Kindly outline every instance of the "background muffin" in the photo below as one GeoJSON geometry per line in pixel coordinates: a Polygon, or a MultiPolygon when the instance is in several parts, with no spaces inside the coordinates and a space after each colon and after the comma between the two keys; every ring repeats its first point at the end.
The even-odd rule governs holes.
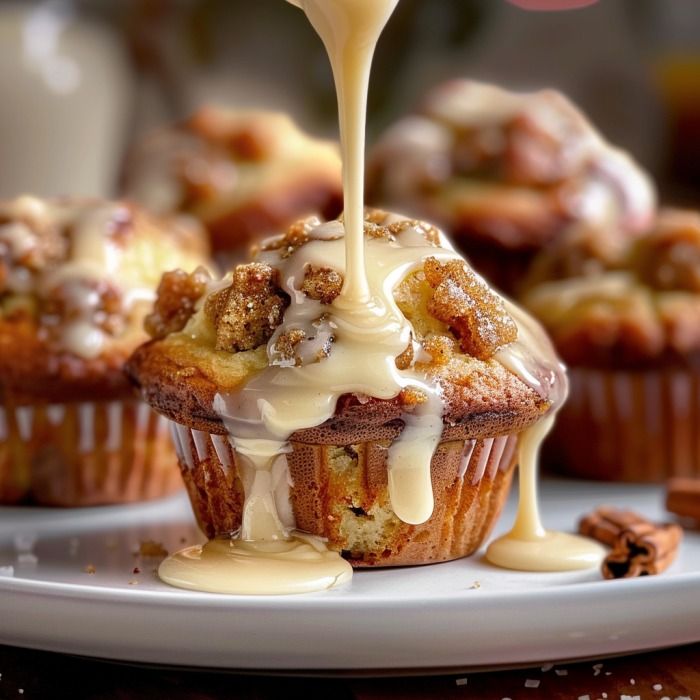
{"type": "MultiPolygon", "coordinates": [[[[501,301],[461,259],[443,263],[430,255],[440,253],[440,233],[429,225],[373,213],[364,230],[373,254],[379,255],[381,246],[426,245],[425,260],[395,287],[394,299],[413,328],[413,342],[395,359],[398,369],[411,369],[439,386],[444,402],[443,431],[430,468],[436,508],[424,524],[410,525],[400,520],[392,510],[387,484],[387,454],[408,419],[428,397],[413,388],[404,389],[393,399],[383,400],[352,394],[340,396],[333,416],[321,425],[295,431],[290,438],[292,450],[273,475],[278,511],[299,528],[323,537],[357,567],[429,563],[469,555],[479,546],[498,516],[511,480],[520,432],[546,414],[564,378],[556,376],[543,395],[524,383],[497,359],[497,354],[519,334],[516,325],[501,301]]],[[[310,220],[292,227],[286,236],[266,241],[254,262],[239,266],[222,281],[206,283],[191,277],[185,289],[166,276],[149,325],[156,339],[135,351],[128,368],[147,402],[171,420],[181,467],[198,522],[209,537],[238,531],[245,494],[237,457],[216,406],[270,365],[293,368],[327,360],[333,353],[333,333],[322,335],[343,281],[343,270],[308,266],[292,292],[319,306],[318,333],[314,338],[290,330],[275,334],[290,303],[290,290],[284,288],[274,261],[305,259],[305,244],[343,236],[341,223],[310,220]]]]}
{"type": "Polygon", "coordinates": [[[243,258],[250,242],[285,228],[300,217],[312,213],[334,216],[342,209],[341,165],[337,145],[308,136],[286,115],[277,112],[228,110],[205,106],[181,124],[156,130],[133,148],[125,167],[124,188],[125,195],[158,214],[186,213],[192,215],[202,222],[210,234],[214,252],[234,253],[243,258]]]}
{"type": "Polygon", "coordinates": [[[605,235],[592,229],[572,231],[536,261],[522,301],[544,324],[564,360],[570,365],[571,392],[552,437],[553,460],[578,476],[635,481],[657,481],[672,475],[700,475],[700,443],[696,432],[700,416],[700,215],[693,211],[662,210],[652,229],[636,241],[610,245],[605,235]]]}
{"type": "Polygon", "coordinates": [[[143,319],[152,303],[161,272],[180,265],[192,270],[206,259],[200,231],[162,225],[128,204],[95,200],[60,199],[44,200],[26,196],[0,203],[0,503],[10,503],[29,499],[42,504],[81,505],[126,501],[158,496],[177,488],[159,418],[135,399],[122,369],[127,356],[144,340],[143,319]]]}
{"type": "Polygon", "coordinates": [[[627,155],[606,143],[585,118],[563,95],[550,90],[518,94],[490,85],[458,79],[439,86],[428,95],[418,113],[399,120],[383,134],[373,148],[368,167],[368,202],[378,206],[396,207],[442,224],[478,271],[506,292],[513,293],[535,253],[575,222],[610,227],[631,236],[648,226],[654,213],[655,195],[650,180],[627,155]]]}

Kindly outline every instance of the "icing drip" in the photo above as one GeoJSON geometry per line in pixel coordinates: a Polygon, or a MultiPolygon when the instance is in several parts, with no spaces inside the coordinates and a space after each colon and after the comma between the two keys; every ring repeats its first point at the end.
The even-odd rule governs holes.
{"type": "Polygon", "coordinates": [[[544,420],[525,431],[521,438],[519,453],[519,479],[520,489],[518,510],[514,525],[510,532],[492,542],[487,549],[486,557],[491,563],[504,568],[528,571],[564,571],[589,568],[599,565],[605,554],[604,549],[591,539],[561,532],[544,530],[539,513],[537,491],[537,463],[539,448],[554,423],[555,413],[551,412],[544,420]]]}
{"type": "Polygon", "coordinates": [[[428,519],[432,511],[432,491],[430,487],[430,459],[442,431],[442,404],[438,388],[411,370],[399,370],[394,359],[405,350],[414,334],[411,325],[402,314],[393,297],[393,289],[428,256],[444,259],[459,259],[456,253],[430,244],[414,229],[409,228],[392,240],[381,238],[367,240],[367,280],[373,304],[357,309],[342,303],[340,296],[329,306],[306,297],[300,290],[307,266],[332,267],[343,275],[346,271],[343,229],[337,221],[317,226],[308,233],[312,240],[295,253],[283,259],[277,251],[264,252],[259,259],[275,266],[280,272],[283,287],[292,300],[282,323],[268,343],[269,368],[253,378],[237,393],[217,396],[215,406],[235,440],[264,437],[275,442],[278,451],[285,450],[289,436],[297,430],[318,426],[333,416],[338,398],[345,393],[363,394],[381,399],[393,399],[406,387],[418,389],[427,399],[413,414],[407,415],[403,431],[389,453],[390,493],[394,510],[405,522],[420,523],[428,519]],[[333,339],[328,356],[295,366],[275,366],[276,348],[279,337],[293,329],[302,329],[311,340],[301,341],[300,358],[311,355],[303,345],[307,342],[314,346],[319,329],[315,323],[320,316],[333,339]]]}
{"type": "MultiPolygon", "coordinates": [[[[431,459],[443,430],[443,405],[439,388],[411,369],[398,370],[395,359],[407,349],[415,334],[393,298],[394,288],[429,256],[441,260],[460,259],[450,247],[435,246],[413,226],[392,237],[365,236],[363,199],[364,127],[369,71],[376,41],[399,0],[290,0],[304,10],[326,46],[336,81],[344,172],[345,222],[308,222],[304,230],[309,239],[301,248],[263,251],[257,260],[278,269],[280,284],[291,300],[282,322],[267,344],[268,366],[234,393],[216,395],[214,407],[227,429],[243,473],[245,495],[241,531],[231,540],[217,540],[166,559],[158,572],[164,580],[181,587],[232,593],[289,593],[321,589],[350,579],[349,565],[315,538],[294,531],[291,525],[282,521],[275,501],[272,473],[290,448],[288,440],[295,431],[319,426],[334,415],[338,398],[345,393],[393,400],[406,388],[417,389],[426,399],[405,413],[403,430],[388,452],[388,481],[392,509],[405,523],[423,523],[432,515],[431,459]],[[344,277],[340,294],[327,304],[307,298],[301,287],[309,267],[329,268],[344,277]],[[292,358],[279,351],[279,341],[293,330],[298,338],[292,358]],[[317,565],[331,568],[331,576],[317,576],[317,565]],[[298,566],[301,551],[304,566],[298,566]]],[[[520,337],[496,357],[545,398],[563,373],[545,336],[523,312],[515,312],[520,337]]],[[[201,307],[184,332],[201,328],[201,307]]],[[[533,445],[542,439],[532,432],[533,445]]]]}

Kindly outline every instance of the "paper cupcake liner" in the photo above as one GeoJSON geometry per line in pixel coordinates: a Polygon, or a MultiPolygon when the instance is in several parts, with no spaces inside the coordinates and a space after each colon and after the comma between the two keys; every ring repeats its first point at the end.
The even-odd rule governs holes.
{"type": "Polygon", "coordinates": [[[80,506],[130,502],[157,498],[173,492],[181,485],[167,431],[167,421],[154,412],[145,404],[135,401],[113,401],[109,402],[80,402],[61,404],[40,404],[28,406],[0,405],[0,503],[14,503],[26,500],[43,505],[80,506]]]}
{"type": "Polygon", "coordinates": [[[671,476],[700,476],[700,374],[687,371],[671,371],[617,372],[589,369],[574,369],[569,372],[571,386],[569,399],[560,413],[548,450],[550,461],[569,473],[581,477],[611,480],[646,482],[660,482],[671,476]]]}
{"type": "MultiPolygon", "coordinates": [[[[404,524],[391,511],[387,487],[386,460],[389,440],[337,446],[292,442],[292,451],[274,464],[273,480],[278,511],[283,521],[304,531],[327,538],[330,547],[339,551],[355,566],[385,566],[421,564],[448,560],[468,556],[480,546],[497,519],[508,492],[516,459],[517,434],[478,440],[440,442],[432,461],[432,480],[435,503],[433,514],[426,523],[415,525],[404,524]]],[[[237,469],[235,452],[227,437],[197,430],[172,422],[171,429],[184,479],[199,526],[209,538],[233,533],[239,529],[244,498],[243,474],[237,469]]]]}

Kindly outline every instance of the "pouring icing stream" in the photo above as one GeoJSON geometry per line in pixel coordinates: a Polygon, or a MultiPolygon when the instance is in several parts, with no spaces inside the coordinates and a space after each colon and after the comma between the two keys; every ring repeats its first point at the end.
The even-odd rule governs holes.
{"type": "MultiPolygon", "coordinates": [[[[415,230],[409,229],[393,240],[364,238],[363,189],[365,114],[370,67],[377,39],[399,0],[289,0],[305,12],[327,48],[336,84],[344,172],[345,222],[309,223],[303,254],[284,257],[277,251],[267,251],[258,258],[280,270],[280,284],[292,300],[282,323],[268,343],[268,368],[251,379],[236,393],[216,396],[215,407],[227,429],[243,474],[246,495],[239,537],[213,540],[202,547],[191,548],[166,559],[158,570],[161,578],[175,586],[218,592],[273,594],[319,590],[350,580],[351,566],[317,538],[297,532],[279,516],[273,486],[273,468],[289,449],[288,439],[294,431],[322,424],[334,414],[337,399],[348,392],[391,400],[407,387],[416,387],[428,398],[405,421],[405,428],[388,453],[389,494],[394,513],[405,522],[416,524],[426,521],[434,510],[430,473],[431,458],[442,432],[442,401],[438,388],[410,370],[398,370],[394,360],[410,344],[413,330],[393,300],[393,288],[429,256],[445,259],[460,257],[449,247],[433,247],[415,230]],[[333,268],[344,275],[341,293],[326,310],[299,291],[307,265],[333,268]],[[322,360],[294,366],[281,362],[274,349],[280,335],[290,329],[308,330],[298,354],[316,355],[324,339],[333,336],[332,351],[322,360]]],[[[529,348],[529,319],[518,311],[519,339],[501,352],[498,360],[540,391],[556,378],[536,356],[538,345],[529,348]]],[[[555,357],[548,344],[544,357],[555,357]]]]}

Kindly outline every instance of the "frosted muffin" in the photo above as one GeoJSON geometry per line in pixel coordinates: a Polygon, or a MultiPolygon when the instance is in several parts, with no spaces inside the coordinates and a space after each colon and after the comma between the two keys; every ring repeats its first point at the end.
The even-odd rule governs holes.
{"type": "Polygon", "coordinates": [[[144,339],[143,321],[153,301],[160,276],[165,270],[180,266],[191,271],[206,259],[201,233],[185,228],[166,228],[128,204],[95,200],[62,199],[46,200],[26,196],[0,203],[0,503],[31,501],[42,504],[67,506],[125,502],[160,496],[176,489],[179,481],[160,418],[136,399],[122,368],[127,357],[144,339]]]}
{"type": "Polygon", "coordinates": [[[577,476],[630,481],[660,481],[675,475],[700,476],[700,444],[697,439],[697,427],[700,416],[700,215],[694,212],[663,210],[651,230],[633,243],[610,246],[605,234],[594,230],[574,230],[536,260],[522,302],[545,325],[562,357],[570,365],[571,394],[552,437],[551,456],[555,462],[577,476]]]}
{"type": "Polygon", "coordinates": [[[625,153],[608,145],[573,104],[557,92],[547,90],[531,93],[516,93],[486,84],[457,79],[439,86],[428,95],[418,113],[400,119],[381,136],[370,154],[367,185],[369,204],[398,208],[441,224],[478,271],[503,290],[513,294],[535,253],[576,222],[614,229],[627,237],[649,226],[655,207],[655,193],[649,178],[625,153]]]}
{"type": "Polygon", "coordinates": [[[179,125],[159,129],[147,136],[133,148],[125,167],[124,190],[126,196],[159,214],[189,214],[199,220],[208,230],[214,252],[243,257],[252,241],[284,229],[302,216],[318,213],[327,216],[336,216],[342,208],[341,164],[336,144],[314,138],[305,133],[285,114],[261,111],[235,111],[210,106],[201,109],[179,125]]]}
{"type": "Polygon", "coordinates": [[[356,567],[433,563],[469,555],[477,549],[497,518],[509,488],[521,432],[539,421],[563,395],[565,381],[558,364],[538,359],[541,347],[552,352],[542,331],[519,310],[503,301],[447,246],[438,230],[428,225],[374,211],[364,224],[369,279],[388,294],[382,298],[408,325],[395,352],[379,345],[354,365],[346,331],[336,311],[344,278],[342,221],[305,220],[262,244],[253,262],[238,266],[220,282],[165,276],[149,325],[155,338],[135,352],[127,368],[148,403],[171,421],[181,468],[200,528],[211,538],[238,532],[247,501],[259,497],[245,453],[237,451],[233,432],[255,438],[258,424],[246,412],[245,394],[272,422],[283,412],[297,426],[269,473],[270,503],[286,526],[322,537],[356,567]],[[404,388],[384,399],[342,388],[363,378],[376,392],[375,369],[388,362],[404,388]],[[404,493],[395,471],[413,448],[428,455],[419,476],[425,492],[404,493]],[[413,509],[410,497],[434,499],[421,518],[404,515],[413,509]],[[334,363],[337,371],[329,393],[324,363],[334,363]],[[285,403],[270,400],[278,390],[287,391],[285,403]],[[528,366],[530,384],[516,371],[528,366]],[[411,432],[414,443],[403,440],[411,432]]]}

